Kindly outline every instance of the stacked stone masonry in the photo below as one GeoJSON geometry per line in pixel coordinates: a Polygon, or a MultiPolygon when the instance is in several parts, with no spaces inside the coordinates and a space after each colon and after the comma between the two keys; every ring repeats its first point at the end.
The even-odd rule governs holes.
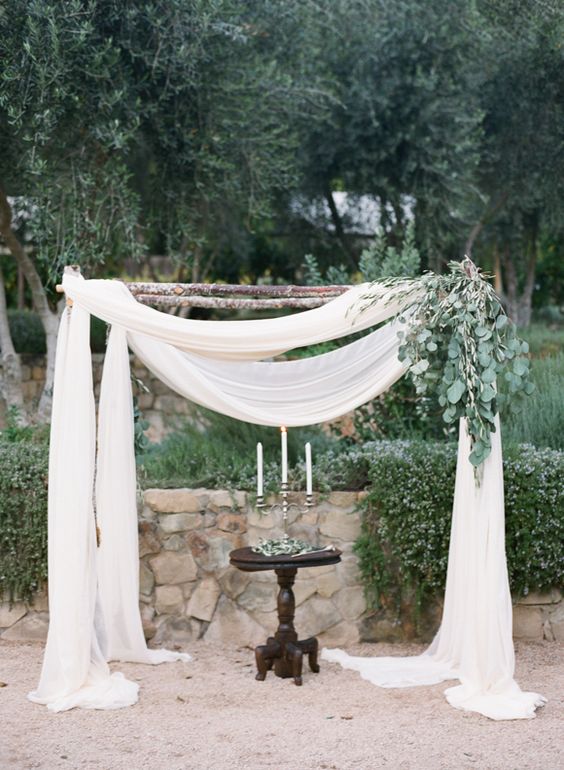
{"type": "MultiPolygon", "coordinates": [[[[199,638],[252,647],[261,642],[276,629],[276,579],[273,572],[244,573],[229,565],[229,552],[235,548],[257,544],[260,538],[278,537],[282,534],[280,513],[260,514],[250,505],[244,492],[200,489],[153,490],[146,490],[139,521],[140,573],[140,607],[145,635],[151,645],[185,646],[199,638]]],[[[410,638],[410,629],[387,617],[367,609],[353,545],[359,533],[361,519],[355,509],[361,493],[335,492],[302,515],[290,511],[289,534],[319,546],[334,544],[343,552],[341,563],[331,566],[299,570],[294,589],[296,604],[296,627],[301,637],[316,635],[325,646],[346,646],[358,641],[392,641],[410,638]]],[[[514,606],[514,637],[523,639],[564,641],[564,602],[560,591],[555,589],[545,594],[529,594],[514,606]]],[[[31,607],[23,603],[0,604],[0,637],[7,639],[45,639],[48,624],[48,598],[42,593],[31,607]]],[[[433,634],[440,619],[440,611],[429,620],[427,638],[433,634]]]]}
{"type": "MultiPolygon", "coordinates": [[[[138,401],[144,417],[149,423],[147,435],[151,441],[160,441],[165,435],[176,427],[182,419],[190,418],[194,407],[183,397],[176,393],[149,372],[134,356],[129,356],[133,374],[145,385],[149,392],[138,393],[138,401]]],[[[20,355],[22,366],[23,392],[25,406],[32,413],[37,406],[45,383],[45,356],[20,355]]],[[[103,354],[92,354],[95,395],[99,395],[104,356],[103,354]]],[[[0,429],[6,426],[6,405],[0,397],[0,429]]],[[[2,373],[0,368],[0,378],[2,373]]]]}

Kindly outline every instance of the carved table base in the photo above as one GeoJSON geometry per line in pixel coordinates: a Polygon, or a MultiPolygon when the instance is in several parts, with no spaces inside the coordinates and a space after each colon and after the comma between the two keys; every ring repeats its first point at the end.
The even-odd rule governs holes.
{"type": "Polygon", "coordinates": [[[302,669],[303,655],[307,654],[310,668],[312,672],[318,673],[320,669],[317,661],[318,649],[318,640],[314,637],[299,642],[293,625],[295,605],[294,595],[292,589],[297,569],[283,568],[274,570],[278,577],[278,584],[280,588],[278,596],[278,612],[279,626],[274,637],[269,637],[265,645],[259,645],[255,650],[257,670],[256,680],[263,681],[266,677],[266,673],[274,667],[274,671],[277,676],[284,678],[293,677],[296,685],[302,685],[302,669]]]}
{"type": "Polygon", "coordinates": [[[255,653],[257,670],[256,679],[263,682],[269,670],[274,669],[275,675],[284,678],[293,678],[296,685],[302,685],[302,672],[303,656],[307,654],[310,670],[315,673],[319,673],[318,656],[318,640],[314,637],[299,641],[294,625],[295,600],[292,588],[299,567],[311,567],[337,563],[340,559],[340,551],[317,553],[297,558],[289,565],[287,557],[269,558],[252,553],[251,548],[242,548],[231,553],[231,563],[244,571],[255,571],[269,569],[274,569],[278,579],[279,591],[277,601],[277,606],[279,625],[274,637],[269,637],[264,645],[256,646],[255,653]]]}

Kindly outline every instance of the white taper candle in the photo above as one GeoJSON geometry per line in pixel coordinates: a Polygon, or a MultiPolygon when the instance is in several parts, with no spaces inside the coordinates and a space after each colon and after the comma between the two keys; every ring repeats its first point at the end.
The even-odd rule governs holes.
{"type": "Polygon", "coordinates": [[[287,429],[283,426],[281,428],[281,437],[282,459],[282,484],[287,484],[288,478],[288,464],[287,441],[287,429]]]}
{"type": "Polygon", "coordinates": [[[262,443],[258,442],[257,445],[257,497],[263,497],[263,450],[262,443]]]}
{"type": "Polygon", "coordinates": [[[309,442],[305,444],[306,471],[306,495],[312,495],[312,460],[311,445],[309,442]]]}

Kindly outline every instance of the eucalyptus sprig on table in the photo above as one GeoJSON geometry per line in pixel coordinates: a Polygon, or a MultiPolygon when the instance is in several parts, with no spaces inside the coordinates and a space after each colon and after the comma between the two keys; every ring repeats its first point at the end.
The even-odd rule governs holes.
{"type": "Polygon", "coordinates": [[[287,537],[278,539],[260,539],[258,545],[252,548],[252,552],[266,556],[278,556],[282,555],[295,556],[326,549],[320,549],[302,540],[287,537]]]}
{"type": "MultiPolygon", "coordinates": [[[[439,275],[429,272],[414,280],[391,278],[376,285],[394,288],[394,300],[399,299],[404,309],[398,319],[406,325],[398,334],[401,341],[397,357],[407,365],[419,395],[434,393],[442,410],[443,421],[450,425],[462,417],[466,417],[471,441],[470,462],[478,468],[491,452],[491,433],[496,431],[495,417],[504,398],[508,399],[511,410],[518,410],[525,396],[533,392],[534,386],[529,377],[528,343],[518,338],[515,326],[506,314],[492,285],[486,280],[489,276],[481,272],[469,258],[459,262],[449,262],[450,273],[439,275]],[[500,393],[495,385],[502,375],[507,383],[507,397],[500,393]]],[[[371,305],[370,290],[363,299],[367,301],[364,307],[371,305]]]]}

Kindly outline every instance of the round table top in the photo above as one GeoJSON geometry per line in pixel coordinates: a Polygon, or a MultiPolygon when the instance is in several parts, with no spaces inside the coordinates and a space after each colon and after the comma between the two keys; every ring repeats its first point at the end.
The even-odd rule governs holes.
{"type": "Polygon", "coordinates": [[[274,569],[287,569],[305,567],[312,567],[339,563],[342,552],[336,548],[308,553],[297,556],[280,555],[274,556],[268,556],[254,552],[250,546],[230,551],[230,563],[242,571],[260,571],[274,569]]]}

